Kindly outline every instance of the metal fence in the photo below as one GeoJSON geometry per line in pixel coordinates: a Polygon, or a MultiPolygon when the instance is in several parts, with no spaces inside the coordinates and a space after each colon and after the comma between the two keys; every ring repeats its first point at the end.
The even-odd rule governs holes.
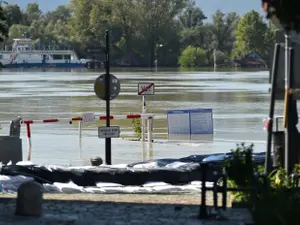
{"type": "MultiPolygon", "coordinates": [[[[201,163],[200,166],[202,182],[201,193],[201,203],[198,218],[201,219],[205,219],[210,218],[215,215],[210,214],[206,202],[208,192],[213,192],[213,207],[215,211],[219,212],[227,209],[227,203],[228,192],[246,192],[250,193],[252,197],[254,202],[257,195],[267,188],[272,191],[276,191],[276,189],[267,187],[268,183],[266,174],[259,174],[257,173],[253,174],[253,179],[251,187],[243,188],[233,188],[228,186],[228,175],[225,173],[214,172],[215,178],[214,182],[212,187],[207,187],[206,185],[207,179],[207,175],[210,168],[211,170],[209,163],[201,163]],[[222,195],[222,203],[220,207],[218,204],[218,195],[220,192],[222,195]],[[220,180],[223,182],[220,184],[220,180]]],[[[285,190],[288,192],[300,191],[299,181],[300,175],[295,173],[292,176],[291,185],[292,187],[285,190]]]]}

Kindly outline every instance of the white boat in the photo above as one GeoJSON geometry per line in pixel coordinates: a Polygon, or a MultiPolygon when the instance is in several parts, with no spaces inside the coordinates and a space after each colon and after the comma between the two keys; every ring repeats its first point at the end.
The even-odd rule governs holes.
{"type": "Polygon", "coordinates": [[[37,50],[32,48],[32,39],[28,38],[21,38],[19,39],[14,39],[11,51],[4,50],[0,51],[0,62],[4,68],[18,68],[41,67],[65,67],[69,68],[80,67],[84,67],[85,65],[84,61],[79,60],[74,50],[58,50],[49,48],[41,50],[41,49],[37,50]]]}

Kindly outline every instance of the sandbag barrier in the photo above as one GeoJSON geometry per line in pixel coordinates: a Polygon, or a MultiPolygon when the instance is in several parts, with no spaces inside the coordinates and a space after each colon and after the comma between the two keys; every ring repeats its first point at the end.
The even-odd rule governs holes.
{"type": "MultiPolygon", "coordinates": [[[[148,182],[164,182],[174,185],[187,184],[193,181],[202,180],[203,174],[200,173],[201,169],[200,164],[204,161],[209,164],[209,168],[205,171],[205,180],[209,182],[215,182],[215,172],[222,172],[223,160],[217,160],[218,158],[224,158],[224,154],[214,154],[212,155],[193,155],[186,157],[177,159],[173,158],[167,159],[162,159],[147,161],[149,163],[156,162],[158,168],[133,168],[137,165],[147,163],[147,162],[143,162],[131,164],[124,168],[114,168],[107,166],[92,167],[88,169],[80,168],[52,167],[33,165],[3,165],[0,174],[9,176],[22,175],[35,178],[40,183],[47,183],[51,184],[55,182],[65,183],[72,182],[79,186],[95,186],[97,182],[104,182],[117,183],[123,185],[142,185],[148,182]],[[175,168],[167,167],[165,166],[175,162],[183,162],[185,164],[175,168]],[[215,161],[213,160],[208,161],[210,156],[214,156],[215,161]]],[[[264,165],[263,154],[258,154],[259,157],[255,158],[254,163],[258,165],[264,165]]],[[[230,157],[231,153],[227,153],[227,157],[230,157]]]]}

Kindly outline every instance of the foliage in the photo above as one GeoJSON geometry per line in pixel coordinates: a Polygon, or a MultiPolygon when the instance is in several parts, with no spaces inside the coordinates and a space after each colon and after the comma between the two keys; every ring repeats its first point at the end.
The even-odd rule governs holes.
{"type": "Polygon", "coordinates": [[[201,59],[194,60],[189,66],[213,65],[213,52],[217,51],[218,65],[230,59],[232,55],[241,56],[251,51],[258,50],[261,55],[266,58],[274,39],[274,32],[258,17],[259,25],[254,24],[254,29],[247,30],[242,27],[252,27],[253,19],[243,19],[237,32],[236,31],[240,18],[235,12],[225,13],[218,11],[207,22],[207,17],[201,8],[197,7],[194,0],[161,0],[157,1],[149,0],[116,0],[112,1],[102,0],[70,0],[70,4],[66,6],[58,6],[55,10],[42,13],[37,3],[28,4],[25,10],[21,10],[19,6],[10,4],[3,6],[3,13],[8,18],[6,22],[9,28],[9,37],[4,40],[4,45],[11,46],[12,39],[24,36],[34,39],[34,47],[46,48],[49,46],[57,48],[74,48],[80,57],[104,60],[104,53],[90,53],[85,50],[89,48],[100,48],[105,41],[105,30],[109,29],[110,33],[112,64],[135,66],[153,66],[156,58],[159,62],[159,66],[177,66],[180,57],[184,62],[183,51],[191,47],[196,48],[197,54],[201,54],[201,59]],[[251,34],[254,39],[243,39],[251,34]],[[261,42],[264,33],[264,42],[261,42]],[[255,29],[262,26],[262,29],[255,29]]]}
{"type": "Polygon", "coordinates": [[[192,46],[188,46],[187,48],[183,50],[182,54],[179,58],[179,63],[181,67],[193,67],[206,65],[205,51],[203,49],[194,47],[192,46]]]}
{"type": "Polygon", "coordinates": [[[141,119],[132,119],[132,122],[133,128],[137,138],[139,139],[141,138],[142,130],[141,123],[141,119]]]}
{"type": "Polygon", "coordinates": [[[240,58],[246,56],[254,51],[262,56],[262,57],[267,58],[268,56],[270,45],[274,44],[273,43],[274,37],[274,31],[264,23],[262,16],[257,12],[253,10],[246,14],[239,22],[236,31],[236,39],[234,43],[234,54],[235,58],[240,58]],[[273,37],[272,35],[273,32],[273,37]]]}
{"type": "Polygon", "coordinates": [[[1,42],[7,37],[8,33],[8,27],[6,23],[6,17],[3,9],[1,5],[0,6],[0,42],[1,42]]]}
{"type": "MultiPolygon", "coordinates": [[[[267,176],[263,174],[263,169],[259,166],[255,166],[252,160],[253,145],[247,146],[243,144],[237,146],[236,150],[232,151],[232,157],[226,160],[225,167],[232,187],[247,188],[253,191],[249,192],[241,192],[235,195],[235,197],[251,206],[251,208],[253,219],[256,225],[262,225],[266,224],[279,225],[296,225],[300,219],[300,216],[298,212],[300,205],[300,190],[292,191],[292,188],[300,185],[299,180],[296,175],[287,175],[283,168],[275,170],[267,176]]],[[[295,174],[300,174],[300,165],[296,165],[294,171],[295,174]]]]}

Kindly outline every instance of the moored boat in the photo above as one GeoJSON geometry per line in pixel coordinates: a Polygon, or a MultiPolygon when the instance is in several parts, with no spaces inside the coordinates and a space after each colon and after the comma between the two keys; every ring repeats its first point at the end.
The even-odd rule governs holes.
{"type": "Polygon", "coordinates": [[[14,39],[13,41],[12,50],[4,50],[0,51],[0,62],[4,68],[21,68],[44,67],[49,67],[70,68],[85,67],[85,63],[80,60],[77,56],[74,50],[63,50],[51,49],[50,47],[42,49],[34,49],[32,46],[32,39],[28,38],[21,38],[19,39],[14,39]]]}

